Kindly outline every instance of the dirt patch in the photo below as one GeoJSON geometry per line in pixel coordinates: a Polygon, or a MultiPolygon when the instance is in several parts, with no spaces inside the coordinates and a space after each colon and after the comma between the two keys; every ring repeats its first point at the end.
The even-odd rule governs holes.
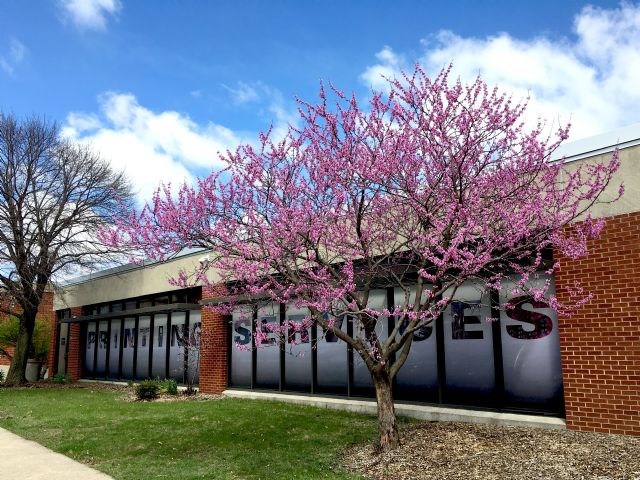
{"type": "Polygon", "coordinates": [[[612,480],[617,479],[640,480],[640,438],[616,435],[586,433],[572,431],[455,423],[429,423],[405,427],[401,433],[402,446],[389,454],[377,455],[373,445],[356,446],[345,455],[344,464],[348,470],[362,474],[371,479],[382,480],[414,479],[419,480],[436,479],[459,480],[547,479],[551,480],[578,479],[612,480]]]}
{"type": "MultiPolygon", "coordinates": [[[[148,402],[165,402],[188,401],[204,401],[221,399],[224,396],[220,395],[203,394],[199,393],[189,395],[182,392],[177,393],[179,394],[174,395],[163,393],[156,399],[152,400],[148,400],[148,402]]],[[[137,402],[141,402],[136,397],[133,389],[125,392],[121,398],[126,401],[137,402]]]]}
{"type": "Polygon", "coordinates": [[[0,385],[0,388],[13,389],[19,390],[20,389],[80,389],[103,390],[118,391],[125,390],[129,387],[125,384],[116,384],[95,382],[95,383],[88,382],[72,383],[55,383],[51,381],[39,381],[41,382],[28,383],[17,386],[0,385]]]}
{"type": "MultiPolygon", "coordinates": [[[[49,381],[43,381],[41,382],[24,384],[19,386],[6,386],[0,385],[0,388],[15,389],[82,389],[94,391],[113,391],[121,393],[120,398],[125,401],[139,401],[136,399],[134,387],[124,383],[92,382],[83,382],[63,384],[54,383],[49,381]]],[[[157,402],[190,401],[201,401],[222,399],[222,395],[205,394],[198,392],[194,394],[187,394],[183,391],[179,390],[177,395],[172,395],[165,393],[161,393],[159,398],[152,401],[157,402]]]]}

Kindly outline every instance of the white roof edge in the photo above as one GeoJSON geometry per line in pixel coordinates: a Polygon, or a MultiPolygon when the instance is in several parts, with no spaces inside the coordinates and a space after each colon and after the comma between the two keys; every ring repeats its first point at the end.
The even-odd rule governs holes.
{"type": "Polygon", "coordinates": [[[617,148],[621,149],[637,145],[640,145],[640,123],[633,124],[616,130],[585,138],[563,144],[552,154],[551,160],[558,160],[563,158],[568,161],[572,161],[610,152],[617,148]]]}
{"type": "Polygon", "coordinates": [[[126,273],[167,263],[189,256],[200,255],[209,249],[199,248],[197,249],[184,249],[173,256],[163,261],[143,259],[140,264],[134,264],[130,263],[116,266],[100,270],[80,276],[70,278],[60,283],[61,288],[66,288],[86,283],[101,278],[120,275],[126,273]]]}

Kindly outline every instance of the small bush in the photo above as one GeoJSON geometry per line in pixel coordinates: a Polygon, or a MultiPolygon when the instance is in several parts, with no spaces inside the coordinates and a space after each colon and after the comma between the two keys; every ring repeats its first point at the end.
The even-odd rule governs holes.
{"type": "Polygon", "coordinates": [[[157,381],[151,380],[145,380],[135,386],[135,393],[137,400],[141,401],[148,400],[153,400],[158,398],[160,391],[160,385],[157,381]]]}
{"type": "Polygon", "coordinates": [[[173,395],[177,395],[178,391],[178,387],[176,381],[172,379],[166,379],[162,381],[161,380],[162,390],[168,394],[173,395]]]}
{"type": "MultiPolygon", "coordinates": [[[[50,347],[51,331],[49,319],[36,319],[36,321],[33,333],[31,347],[28,353],[29,358],[34,358],[44,363],[47,361],[50,347]]],[[[18,340],[20,328],[20,320],[14,316],[10,316],[0,319],[0,349],[6,350],[9,347],[15,347],[18,340]]]]}
{"type": "Polygon", "coordinates": [[[0,383],[3,383],[5,379],[5,377],[4,370],[0,370],[0,383]]]}
{"type": "Polygon", "coordinates": [[[71,376],[67,374],[58,373],[54,375],[53,379],[53,383],[60,384],[64,384],[71,383],[72,381],[71,376]]]}

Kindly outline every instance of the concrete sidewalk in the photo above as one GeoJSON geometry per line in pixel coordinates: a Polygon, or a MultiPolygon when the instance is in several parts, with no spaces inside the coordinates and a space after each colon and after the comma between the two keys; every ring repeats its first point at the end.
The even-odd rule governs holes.
{"type": "MultiPolygon", "coordinates": [[[[491,411],[473,410],[432,405],[395,402],[395,410],[397,415],[428,421],[461,422],[519,426],[553,429],[566,429],[566,422],[561,418],[491,411]]],[[[338,397],[271,392],[265,392],[229,389],[224,391],[224,395],[228,397],[277,401],[332,409],[343,410],[372,415],[377,415],[377,406],[375,400],[338,397]]]]}
{"type": "Polygon", "coordinates": [[[0,465],[2,469],[1,479],[10,480],[69,480],[73,479],[92,480],[104,480],[113,479],[111,477],[33,442],[22,438],[0,427],[0,465]]]}

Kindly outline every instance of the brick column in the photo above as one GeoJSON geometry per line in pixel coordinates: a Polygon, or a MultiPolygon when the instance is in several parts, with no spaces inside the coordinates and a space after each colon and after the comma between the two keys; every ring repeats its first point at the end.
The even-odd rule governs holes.
{"type": "Polygon", "coordinates": [[[56,346],[58,342],[58,337],[57,320],[55,312],[50,321],[51,336],[50,343],[50,348],[48,358],[48,376],[50,380],[53,376],[55,371],[55,358],[56,346]]]}
{"type": "MultiPolygon", "coordinates": [[[[220,394],[227,388],[228,382],[227,376],[228,368],[228,328],[230,317],[214,313],[204,305],[201,314],[201,340],[199,386],[201,393],[220,394]]],[[[203,289],[202,299],[216,296],[216,290],[208,290],[203,289]]]]}
{"type": "Polygon", "coordinates": [[[41,303],[38,312],[39,317],[43,319],[47,319],[51,329],[50,348],[48,358],[48,376],[50,380],[52,378],[55,370],[55,353],[58,340],[57,321],[57,315],[53,308],[53,292],[45,292],[41,303]]]}
{"type": "MultiPolygon", "coordinates": [[[[68,344],[67,373],[74,382],[81,378],[82,370],[82,364],[83,356],[81,350],[81,340],[80,336],[81,330],[79,322],[69,324],[68,344]]],[[[76,307],[71,309],[71,317],[80,316],[83,314],[82,307],[76,307]]]]}
{"type": "Polygon", "coordinates": [[[590,302],[570,315],[559,318],[560,337],[567,425],[571,429],[634,435],[640,434],[640,212],[607,218],[606,226],[600,238],[589,244],[589,256],[578,261],[561,258],[561,267],[555,276],[557,294],[560,301],[569,302],[568,289],[578,282],[594,296],[590,302]]]}

